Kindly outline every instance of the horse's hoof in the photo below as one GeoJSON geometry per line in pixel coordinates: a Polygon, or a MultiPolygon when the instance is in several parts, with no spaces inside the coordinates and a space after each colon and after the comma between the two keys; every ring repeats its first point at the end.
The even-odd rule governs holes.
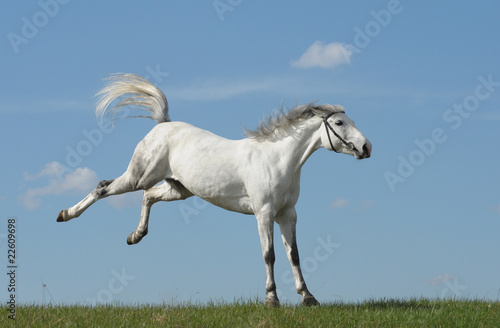
{"type": "Polygon", "coordinates": [[[57,222],[64,222],[66,221],[65,218],[67,215],[67,210],[61,210],[57,218],[57,222]]]}
{"type": "Polygon", "coordinates": [[[128,245],[132,245],[136,243],[135,241],[134,243],[134,236],[133,238],[134,232],[132,232],[127,238],[127,243],[128,245]]]}
{"type": "Polygon", "coordinates": [[[275,308],[280,306],[280,303],[278,299],[274,297],[271,298],[267,297],[266,296],[265,302],[267,306],[271,308],[275,308]]]}
{"type": "Polygon", "coordinates": [[[129,245],[133,245],[139,243],[142,239],[143,237],[147,235],[147,230],[145,233],[141,234],[136,233],[136,231],[133,232],[128,235],[127,240],[127,244],[129,245]]]}
{"type": "Polygon", "coordinates": [[[310,295],[303,297],[302,301],[301,303],[306,306],[313,306],[320,305],[318,301],[316,300],[314,296],[310,295]]]}

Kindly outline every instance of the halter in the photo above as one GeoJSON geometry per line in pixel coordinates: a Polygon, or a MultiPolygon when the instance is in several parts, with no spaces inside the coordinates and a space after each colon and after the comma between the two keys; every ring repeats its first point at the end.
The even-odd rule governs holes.
{"type": "Polygon", "coordinates": [[[343,139],[333,128],[329,123],[328,120],[332,115],[339,113],[346,113],[343,111],[339,111],[341,112],[333,112],[323,117],[323,120],[327,134],[332,150],[338,153],[338,151],[334,148],[330,135],[329,130],[331,130],[334,135],[345,145],[349,148],[347,149],[352,149],[352,146],[343,139]]]}

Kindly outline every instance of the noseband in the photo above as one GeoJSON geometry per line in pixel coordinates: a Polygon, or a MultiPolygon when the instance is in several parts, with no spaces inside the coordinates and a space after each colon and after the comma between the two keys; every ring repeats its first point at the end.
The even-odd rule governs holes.
{"type": "Polygon", "coordinates": [[[329,123],[328,120],[332,115],[339,113],[345,113],[342,111],[338,112],[333,112],[323,117],[323,120],[327,134],[332,150],[338,153],[338,151],[334,148],[330,135],[330,131],[345,145],[349,148],[347,149],[352,149],[353,147],[342,138],[333,128],[329,123]]]}

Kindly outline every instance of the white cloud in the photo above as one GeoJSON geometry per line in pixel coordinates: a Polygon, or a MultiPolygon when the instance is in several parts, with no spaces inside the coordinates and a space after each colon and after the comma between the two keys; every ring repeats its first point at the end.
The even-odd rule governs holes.
{"type": "Polygon", "coordinates": [[[353,53],[350,46],[337,42],[326,44],[320,41],[315,41],[298,60],[291,60],[291,67],[304,68],[320,67],[323,68],[334,68],[340,65],[349,64],[353,53]]]}
{"type": "Polygon", "coordinates": [[[360,212],[365,210],[373,206],[374,202],[375,201],[367,199],[362,201],[356,206],[355,210],[356,212],[360,212]]]}
{"type": "Polygon", "coordinates": [[[367,199],[361,201],[353,202],[347,199],[345,199],[340,197],[338,198],[337,198],[330,204],[329,209],[331,210],[348,207],[352,205],[352,207],[353,211],[357,212],[361,212],[373,206],[375,201],[367,199]]]}
{"type": "Polygon", "coordinates": [[[330,204],[329,208],[333,210],[334,209],[336,209],[346,207],[350,204],[350,201],[343,198],[337,198],[330,204]]]}
{"type": "Polygon", "coordinates": [[[24,175],[25,181],[35,181],[41,178],[41,177],[48,176],[53,178],[58,177],[62,177],[67,169],[61,164],[58,162],[53,162],[46,164],[46,166],[40,172],[35,175],[31,175],[25,171],[24,175]]]}
{"type": "Polygon", "coordinates": [[[78,111],[83,110],[87,110],[93,106],[91,101],[65,100],[41,100],[39,101],[18,101],[14,103],[4,103],[0,104],[0,113],[22,112],[29,113],[41,113],[63,111],[68,112],[66,111],[73,110],[78,111]]]}
{"type": "Polygon", "coordinates": [[[431,279],[424,279],[424,283],[425,282],[433,286],[436,286],[444,283],[447,281],[453,280],[457,280],[457,276],[452,274],[445,273],[444,275],[440,275],[435,277],[431,279]]]}
{"type": "Polygon", "coordinates": [[[81,194],[90,192],[98,184],[98,178],[96,173],[88,168],[77,168],[70,172],[62,165],[57,162],[50,162],[39,173],[32,175],[25,173],[25,181],[35,181],[44,178],[48,178],[48,180],[44,186],[35,188],[30,188],[23,194],[19,198],[23,206],[29,209],[35,209],[40,207],[42,198],[43,197],[51,195],[59,195],[64,193],[73,192],[81,194]]]}
{"type": "Polygon", "coordinates": [[[194,101],[215,101],[227,99],[251,93],[260,92],[278,91],[281,92],[286,89],[289,84],[293,82],[292,80],[275,78],[265,78],[261,79],[249,80],[215,79],[194,82],[187,86],[175,87],[173,86],[164,88],[169,99],[176,99],[194,101]]]}
{"type": "MultiPolygon", "coordinates": [[[[32,183],[38,180],[47,180],[43,187],[29,188],[24,194],[20,195],[19,200],[25,208],[32,210],[40,207],[43,197],[54,195],[60,195],[66,193],[85,195],[94,189],[98,183],[98,175],[92,170],[85,167],[79,167],[72,171],[58,162],[47,163],[41,171],[35,174],[24,173],[25,181],[32,183]]],[[[107,198],[109,204],[118,209],[122,209],[127,207],[140,206],[142,203],[142,192],[138,192],[128,193],[107,198]]]]}
{"type": "Polygon", "coordinates": [[[142,205],[143,191],[135,191],[137,192],[132,192],[118,195],[112,196],[106,199],[108,203],[117,209],[121,209],[131,207],[135,207],[140,206],[142,205]]]}

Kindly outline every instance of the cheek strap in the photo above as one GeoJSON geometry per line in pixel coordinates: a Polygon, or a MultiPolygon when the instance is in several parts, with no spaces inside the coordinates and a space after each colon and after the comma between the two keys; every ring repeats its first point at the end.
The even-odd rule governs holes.
{"type": "Polygon", "coordinates": [[[335,113],[331,113],[324,117],[323,116],[323,120],[327,134],[329,142],[333,151],[338,152],[334,147],[331,139],[330,132],[330,131],[345,145],[350,149],[352,148],[333,128],[329,123],[328,120],[333,114],[337,114],[335,113]]]}

